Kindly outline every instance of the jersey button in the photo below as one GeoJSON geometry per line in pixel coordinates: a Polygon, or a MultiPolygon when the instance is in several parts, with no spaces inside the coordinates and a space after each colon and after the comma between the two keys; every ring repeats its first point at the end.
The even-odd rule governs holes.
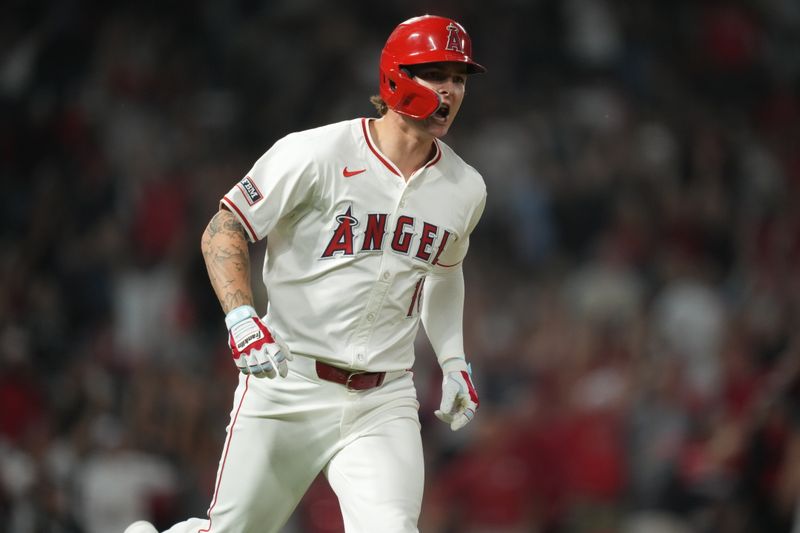
{"type": "Polygon", "coordinates": [[[362,353],[358,353],[357,356],[358,361],[363,361],[364,359],[364,355],[362,353]]]}
{"type": "Polygon", "coordinates": [[[406,203],[406,201],[405,200],[401,200],[399,204],[400,207],[405,207],[406,203]]]}
{"type": "Polygon", "coordinates": [[[382,276],[384,280],[389,280],[391,276],[392,275],[388,272],[384,272],[382,276]]]}
{"type": "Polygon", "coordinates": [[[371,322],[372,321],[375,319],[375,314],[373,313],[369,313],[367,316],[367,320],[371,322]]]}

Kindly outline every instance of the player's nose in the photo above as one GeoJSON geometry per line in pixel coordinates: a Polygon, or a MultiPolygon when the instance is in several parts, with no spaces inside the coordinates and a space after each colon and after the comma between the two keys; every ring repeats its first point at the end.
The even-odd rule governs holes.
{"type": "Polygon", "coordinates": [[[441,94],[449,94],[453,93],[458,82],[454,76],[448,76],[439,84],[438,91],[441,94]]]}

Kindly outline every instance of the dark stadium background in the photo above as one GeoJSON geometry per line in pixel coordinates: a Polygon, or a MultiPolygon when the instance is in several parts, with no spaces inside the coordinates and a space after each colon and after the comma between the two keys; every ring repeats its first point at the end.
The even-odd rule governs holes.
{"type": "MultiPolygon", "coordinates": [[[[702,1],[545,0],[332,2],[322,0],[117,2],[8,0],[0,6],[0,527],[8,533],[113,533],[144,517],[163,527],[189,516],[205,516],[237,375],[226,348],[222,314],[205,277],[198,240],[220,197],[276,139],[292,131],[373,113],[368,97],[377,91],[377,62],[382,42],[397,22],[425,12],[458,18],[473,36],[475,58],[490,70],[468,82],[467,99],[447,142],[484,174],[490,199],[467,261],[466,340],[482,402],[477,421],[455,435],[431,416],[439,396],[439,372],[424,337],[419,340],[416,375],[427,460],[427,484],[420,529],[427,533],[684,533],[797,533],[800,529],[800,411],[798,401],[800,270],[800,5],[796,0],[702,1]]],[[[340,532],[337,503],[322,482],[307,494],[286,532],[340,532]]]]}

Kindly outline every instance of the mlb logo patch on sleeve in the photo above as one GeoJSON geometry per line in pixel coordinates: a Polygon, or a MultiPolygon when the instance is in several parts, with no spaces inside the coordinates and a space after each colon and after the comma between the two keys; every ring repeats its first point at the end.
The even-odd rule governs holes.
{"type": "Polygon", "coordinates": [[[248,176],[243,178],[238,185],[249,205],[253,205],[264,198],[254,181],[248,176]]]}

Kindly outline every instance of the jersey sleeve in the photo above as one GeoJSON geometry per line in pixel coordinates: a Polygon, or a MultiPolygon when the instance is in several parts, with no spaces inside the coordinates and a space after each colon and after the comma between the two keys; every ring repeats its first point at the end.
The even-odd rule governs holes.
{"type": "Polygon", "coordinates": [[[485,192],[473,210],[468,223],[462,237],[444,244],[445,246],[441,254],[437,256],[434,265],[437,269],[444,268],[451,268],[461,264],[466,256],[469,246],[469,238],[472,232],[477,225],[485,208],[486,198],[485,192]]]}
{"type": "Polygon", "coordinates": [[[311,157],[298,150],[291,138],[287,137],[278,141],[257,161],[248,174],[232,187],[221,199],[220,206],[229,209],[239,220],[253,243],[266,237],[281,219],[313,196],[318,176],[311,157]]]}
{"type": "Polygon", "coordinates": [[[447,362],[453,359],[459,359],[463,362],[465,356],[463,336],[463,316],[465,297],[464,279],[462,266],[458,264],[452,268],[436,270],[427,278],[423,288],[422,312],[421,316],[422,322],[440,365],[444,370],[447,362]]]}

